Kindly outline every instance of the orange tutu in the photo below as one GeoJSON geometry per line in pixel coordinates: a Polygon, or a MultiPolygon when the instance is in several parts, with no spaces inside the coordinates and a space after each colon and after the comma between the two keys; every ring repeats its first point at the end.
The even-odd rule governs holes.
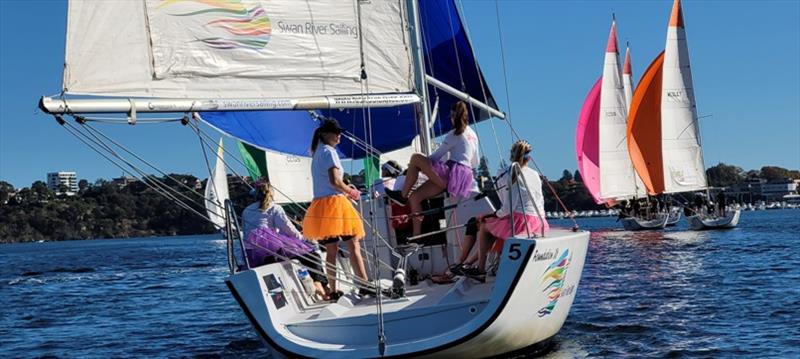
{"type": "Polygon", "coordinates": [[[313,200],[303,220],[303,233],[306,238],[312,240],[322,240],[340,236],[351,236],[358,240],[365,236],[365,232],[361,217],[352,204],[344,195],[334,195],[313,200]]]}

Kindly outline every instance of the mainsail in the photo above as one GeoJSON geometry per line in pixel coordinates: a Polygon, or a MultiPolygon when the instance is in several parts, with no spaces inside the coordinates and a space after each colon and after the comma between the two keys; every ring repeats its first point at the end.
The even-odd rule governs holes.
{"type": "Polygon", "coordinates": [[[413,85],[413,65],[408,44],[409,38],[402,1],[321,0],[312,2],[288,0],[221,1],[217,0],[162,1],[154,0],[113,1],[70,0],[63,88],[67,93],[162,98],[256,99],[293,98],[370,93],[409,93],[413,85]],[[361,51],[372,72],[368,91],[361,87],[361,51]]]}
{"type": "Polygon", "coordinates": [[[662,143],[664,174],[664,192],[669,193],[701,190],[707,188],[700,138],[700,132],[697,118],[695,98],[685,31],[680,0],[675,0],[668,29],[664,60],[662,91],[662,143]]]}
{"type": "MultiPolygon", "coordinates": [[[[441,1],[421,1],[419,5],[424,58],[426,74],[494,108],[496,103],[478,65],[454,0],[441,1]]],[[[307,111],[271,111],[221,112],[203,112],[202,117],[205,122],[232,136],[257,147],[300,156],[308,156],[310,137],[318,124],[307,111]]],[[[421,128],[414,105],[402,105],[389,108],[372,108],[369,112],[358,109],[325,109],[317,112],[322,115],[336,118],[347,133],[358,139],[367,139],[370,131],[368,122],[373,121],[371,146],[379,152],[384,153],[407,147],[419,133],[421,128]]],[[[452,128],[448,115],[450,106],[460,99],[428,83],[428,91],[432,104],[438,99],[440,111],[431,130],[435,136],[444,134],[452,128]]],[[[344,157],[358,159],[369,155],[363,145],[354,144],[348,136],[344,136],[338,147],[344,157]]],[[[492,117],[490,113],[473,107],[474,121],[482,121],[492,117]]],[[[370,85],[374,75],[372,68],[377,65],[367,62],[366,70],[370,85]]]]}
{"type": "Polygon", "coordinates": [[[626,128],[627,108],[618,58],[616,23],[614,20],[611,26],[606,50],[600,95],[599,134],[600,197],[605,200],[617,200],[637,196],[637,179],[629,157],[626,141],[626,128]]]}
{"type": "Polygon", "coordinates": [[[206,211],[210,221],[219,228],[225,228],[225,201],[229,199],[229,194],[227,177],[225,164],[223,158],[224,155],[223,140],[221,137],[217,149],[215,166],[211,172],[210,176],[207,180],[204,194],[206,211]]]}
{"type": "Polygon", "coordinates": [[[634,166],[651,194],[693,191],[705,189],[706,183],[693,88],[680,1],[675,0],[669,24],[665,51],[653,62],[643,76],[633,96],[628,128],[628,142],[634,166]]]}

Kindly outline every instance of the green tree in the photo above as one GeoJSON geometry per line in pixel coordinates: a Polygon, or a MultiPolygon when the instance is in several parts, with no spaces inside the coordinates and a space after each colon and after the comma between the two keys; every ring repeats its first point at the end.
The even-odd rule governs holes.
{"type": "Polygon", "coordinates": [[[765,179],[770,182],[776,181],[780,181],[788,179],[800,179],[800,174],[795,171],[791,171],[787,169],[781,167],[773,166],[763,166],[760,171],[760,177],[765,179]]]}
{"type": "Polygon", "coordinates": [[[9,183],[4,181],[0,181],[0,205],[5,204],[8,200],[10,198],[10,194],[14,192],[14,186],[9,183]]]}
{"type": "Polygon", "coordinates": [[[33,192],[36,201],[43,201],[51,199],[53,196],[53,192],[49,190],[44,182],[40,181],[35,181],[31,186],[31,191],[33,192]]]}
{"type": "Polygon", "coordinates": [[[745,178],[745,173],[743,169],[737,166],[727,165],[724,163],[718,163],[717,165],[707,169],[706,172],[710,186],[717,187],[729,187],[741,181],[745,178]]]}
{"type": "Polygon", "coordinates": [[[83,193],[89,186],[89,182],[85,179],[81,179],[78,183],[79,192],[83,193]]]}

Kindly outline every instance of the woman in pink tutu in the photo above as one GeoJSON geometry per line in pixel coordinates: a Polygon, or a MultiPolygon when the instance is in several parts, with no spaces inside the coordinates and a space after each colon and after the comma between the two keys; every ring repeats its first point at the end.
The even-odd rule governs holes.
{"type": "MultiPolygon", "coordinates": [[[[459,101],[454,104],[451,109],[450,118],[454,128],[446,135],[443,143],[428,157],[421,154],[415,154],[411,157],[402,191],[387,190],[386,194],[393,200],[401,204],[409,203],[413,214],[422,211],[421,202],[442,193],[445,189],[452,196],[459,199],[468,198],[473,187],[473,168],[478,165],[478,139],[476,134],[468,125],[469,111],[465,102],[459,101]],[[420,171],[429,179],[412,192],[412,187],[417,181],[420,171]],[[449,154],[445,163],[441,160],[449,154]]],[[[413,235],[420,235],[423,217],[412,217],[413,235]]]]}
{"type": "Polygon", "coordinates": [[[501,170],[497,180],[498,192],[503,206],[496,212],[496,216],[489,216],[482,218],[477,237],[479,244],[478,268],[465,268],[464,273],[470,276],[481,278],[485,276],[487,255],[490,250],[501,249],[505,239],[516,236],[531,237],[540,234],[543,227],[546,232],[550,228],[544,217],[544,202],[542,190],[542,184],[539,173],[527,166],[530,161],[531,146],[527,141],[521,140],[512,144],[510,160],[519,165],[520,173],[514,173],[509,169],[501,170]],[[511,217],[512,210],[509,201],[509,195],[513,204],[513,225],[511,217]]]}

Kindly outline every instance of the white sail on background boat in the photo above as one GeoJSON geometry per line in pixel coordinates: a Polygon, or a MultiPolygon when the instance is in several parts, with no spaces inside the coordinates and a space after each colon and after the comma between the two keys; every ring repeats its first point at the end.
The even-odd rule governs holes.
{"type": "Polygon", "coordinates": [[[613,200],[626,199],[644,195],[643,188],[637,185],[637,178],[628,153],[626,138],[627,120],[627,107],[618,58],[617,35],[616,20],[612,23],[605,55],[600,97],[599,141],[600,193],[600,198],[606,200],[613,200]]]}
{"type": "MultiPolygon", "coordinates": [[[[97,2],[70,0],[64,82],[67,99],[42,98],[40,105],[47,113],[67,115],[104,112],[127,113],[134,124],[137,112],[179,112],[217,111],[231,116],[218,116],[205,112],[204,123],[259,148],[289,147],[311,139],[309,128],[296,125],[309,117],[306,112],[288,121],[285,116],[270,120],[252,112],[228,113],[233,110],[327,109],[339,116],[354,116],[381,107],[396,107],[411,128],[417,129],[423,153],[430,149],[430,102],[428,88],[435,85],[443,102],[468,101],[473,107],[476,120],[505,116],[495,108],[453,1],[402,1],[319,0],[310,3],[287,0],[158,2],[154,0],[97,2]],[[431,68],[443,64],[462,78],[440,71],[442,78],[434,78],[431,68]],[[423,31],[438,31],[437,36],[422,36],[423,31]],[[90,99],[73,97],[86,94],[101,97],[90,99]],[[417,104],[413,112],[399,105],[417,104]],[[268,121],[271,131],[262,131],[268,121]],[[359,108],[349,113],[340,109],[359,108]]],[[[505,240],[496,274],[482,282],[463,277],[446,284],[397,280],[396,274],[412,265],[423,275],[435,275],[456,257],[457,236],[451,231],[442,242],[418,247],[401,243],[390,225],[391,217],[374,213],[366,225],[382,222],[388,236],[377,236],[377,230],[363,242],[377,254],[364,253],[377,284],[359,283],[350,271],[328,268],[341,278],[339,288],[376,289],[392,277],[391,296],[361,297],[354,290],[333,303],[319,303],[304,291],[296,264],[284,257],[280,263],[260,265],[239,261],[228,235],[228,257],[231,274],[225,283],[260,336],[276,357],[489,356],[509,353],[546,342],[561,329],[577,292],[588,245],[588,231],[555,229],[543,237],[516,237],[505,240]]],[[[384,137],[383,152],[405,147],[411,139],[387,122],[365,129],[351,149],[370,152],[374,137],[384,137]]],[[[485,209],[486,200],[457,203],[458,216],[446,216],[445,229],[465,224],[472,212],[485,209]]],[[[363,200],[364,205],[374,206],[376,202],[363,200]]],[[[278,171],[286,173],[283,163],[278,171]]]]}
{"type": "Polygon", "coordinates": [[[700,134],[687,42],[680,1],[676,0],[673,7],[670,23],[667,32],[667,38],[664,55],[661,109],[662,113],[661,130],[664,173],[664,193],[673,193],[706,190],[707,184],[700,138],[700,134]]]}
{"type": "Polygon", "coordinates": [[[205,190],[205,207],[209,220],[219,229],[224,229],[226,224],[225,221],[225,203],[229,198],[229,193],[226,169],[223,157],[224,155],[223,138],[220,138],[216,154],[216,161],[210,176],[207,180],[205,190]]]}

